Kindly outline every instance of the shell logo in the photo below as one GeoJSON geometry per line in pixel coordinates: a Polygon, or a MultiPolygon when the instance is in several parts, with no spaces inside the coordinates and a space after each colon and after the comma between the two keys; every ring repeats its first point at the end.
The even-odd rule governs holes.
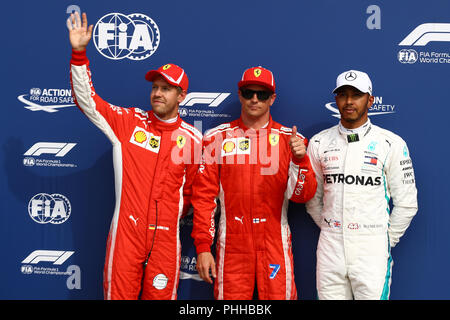
{"type": "Polygon", "coordinates": [[[137,131],[136,133],[135,131],[134,137],[135,141],[139,143],[142,143],[147,140],[147,136],[144,131],[137,131]]]}
{"type": "Polygon", "coordinates": [[[232,152],[233,151],[235,147],[235,143],[231,141],[226,142],[223,146],[223,149],[225,152],[226,153],[232,152]]]}

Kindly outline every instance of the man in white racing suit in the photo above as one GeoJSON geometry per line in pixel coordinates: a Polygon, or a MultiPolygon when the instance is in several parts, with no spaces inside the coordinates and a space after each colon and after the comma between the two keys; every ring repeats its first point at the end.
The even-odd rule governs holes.
{"type": "Polygon", "coordinates": [[[408,148],[404,140],[396,134],[372,124],[368,117],[368,110],[374,102],[371,80],[366,73],[354,70],[344,72],[337,77],[335,93],[335,100],[341,116],[340,123],[315,135],[311,138],[307,153],[309,157],[318,182],[316,195],[306,204],[307,211],[321,229],[317,252],[317,287],[319,299],[389,299],[393,260],[389,249],[395,246],[408,227],[417,210],[417,192],[413,167],[408,148]],[[391,197],[393,210],[390,205],[391,197]]]}

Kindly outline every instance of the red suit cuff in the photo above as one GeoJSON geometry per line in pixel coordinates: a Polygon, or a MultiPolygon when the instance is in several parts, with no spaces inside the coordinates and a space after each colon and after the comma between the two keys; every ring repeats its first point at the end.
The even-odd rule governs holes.
{"type": "Polygon", "coordinates": [[[86,55],[86,49],[81,51],[77,51],[72,49],[72,57],[70,63],[74,65],[79,65],[77,66],[88,64],[88,59],[86,55]]]}
{"type": "Polygon", "coordinates": [[[293,163],[302,167],[306,167],[309,162],[309,158],[307,154],[305,154],[303,158],[299,159],[294,156],[292,156],[292,159],[293,163]]]}
{"type": "Polygon", "coordinates": [[[209,252],[211,251],[210,246],[208,243],[201,243],[197,245],[196,246],[196,250],[197,254],[199,254],[203,252],[209,252]]]}

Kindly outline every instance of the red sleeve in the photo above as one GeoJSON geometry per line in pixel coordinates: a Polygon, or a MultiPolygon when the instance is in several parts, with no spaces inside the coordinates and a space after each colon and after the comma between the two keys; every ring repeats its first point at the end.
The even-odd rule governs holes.
{"type": "Polygon", "coordinates": [[[201,141],[197,142],[191,138],[192,144],[190,164],[189,162],[186,166],[186,179],[185,184],[183,190],[183,212],[182,217],[184,217],[188,212],[192,204],[193,185],[196,177],[201,159],[202,147],[201,141]]]}
{"type": "Polygon", "coordinates": [[[89,63],[89,61],[86,54],[86,49],[81,51],[77,51],[72,49],[72,56],[70,62],[73,65],[81,66],[82,65],[88,65],[89,63]]]}
{"type": "MultiPolygon", "coordinates": [[[[289,170],[288,191],[290,196],[289,197],[290,200],[299,203],[304,203],[311,199],[314,195],[316,191],[317,187],[317,182],[315,176],[314,170],[312,168],[309,157],[306,153],[302,159],[298,159],[292,156],[291,160],[292,159],[289,170]]],[[[307,146],[308,142],[306,138],[304,140],[305,146],[307,146]]]]}
{"type": "Polygon", "coordinates": [[[215,158],[215,137],[211,140],[203,140],[203,150],[202,159],[194,182],[193,189],[192,203],[194,208],[193,227],[192,235],[197,253],[205,252],[209,252],[214,239],[215,231],[215,216],[217,204],[216,199],[219,193],[219,165],[215,158]]]}
{"type": "Polygon", "coordinates": [[[70,73],[70,80],[74,101],[80,110],[98,127],[106,134],[111,141],[115,141],[124,134],[121,134],[127,130],[127,126],[130,122],[129,119],[134,119],[135,115],[134,109],[122,108],[111,104],[105,101],[99,96],[95,90],[92,82],[91,73],[89,66],[89,61],[86,55],[86,50],[82,51],[77,51],[73,50],[72,53],[70,73]]]}

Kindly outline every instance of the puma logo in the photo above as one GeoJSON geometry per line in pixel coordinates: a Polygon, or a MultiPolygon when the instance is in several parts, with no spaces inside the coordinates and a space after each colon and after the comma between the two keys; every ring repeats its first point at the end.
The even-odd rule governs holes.
{"type": "Polygon", "coordinates": [[[131,214],[129,217],[135,224],[135,226],[137,226],[137,222],[139,218],[135,219],[131,214]]]}
{"type": "Polygon", "coordinates": [[[240,218],[235,216],[235,220],[242,222],[240,223],[243,224],[243,217],[245,216],[243,216],[240,218]]]}

